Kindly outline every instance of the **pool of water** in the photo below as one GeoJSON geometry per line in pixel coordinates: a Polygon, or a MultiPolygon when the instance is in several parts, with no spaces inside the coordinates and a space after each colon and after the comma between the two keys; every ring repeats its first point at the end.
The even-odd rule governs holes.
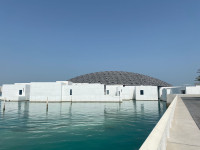
{"type": "Polygon", "coordinates": [[[139,148],[163,114],[166,109],[166,102],[150,101],[125,101],[122,103],[49,103],[48,112],[46,109],[46,103],[14,102],[6,102],[5,108],[5,112],[3,112],[3,102],[0,102],[0,150],[42,150],[44,149],[53,150],[103,150],[113,149],[118,150],[135,150],[139,148]]]}

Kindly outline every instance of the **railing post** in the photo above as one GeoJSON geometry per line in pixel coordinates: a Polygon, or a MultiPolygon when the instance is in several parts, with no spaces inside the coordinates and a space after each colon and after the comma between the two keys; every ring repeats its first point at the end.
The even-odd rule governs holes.
{"type": "Polygon", "coordinates": [[[48,98],[47,96],[46,107],[46,111],[48,111],[48,98]]]}
{"type": "Polygon", "coordinates": [[[5,112],[5,103],[6,99],[4,97],[4,101],[3,112],[5,112]]]}

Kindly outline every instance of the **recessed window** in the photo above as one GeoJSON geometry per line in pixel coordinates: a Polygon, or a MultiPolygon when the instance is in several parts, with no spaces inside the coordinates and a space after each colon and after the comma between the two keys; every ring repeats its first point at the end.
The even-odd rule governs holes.
{"type": "Polygon", "coordinates": [[[140,95],[144,95],[144,90],[140,90],[140,95]]]}
{"type": "Polygon", "coordinates": [[[70,89],[70,95],[72,95],[72,89],[70,89]]]}
{"type": "Polygon", "coordinates": [[[181,90],[181,94],[185,94],[185,90],[181,90]]]}
{"type": "Polygon", "coordinates": [[[106,85],[104,85],[104,95],[106,95],[106,85]]]}
{"type": "Polygon", "coordinates": [[[19,90],[19,95],[22,95],[22,90],[19,90]]]}
{"type": "Polygon", "coordinates": [[[107,95],[109,95],[109,90],[107,90],[107,95]]]}

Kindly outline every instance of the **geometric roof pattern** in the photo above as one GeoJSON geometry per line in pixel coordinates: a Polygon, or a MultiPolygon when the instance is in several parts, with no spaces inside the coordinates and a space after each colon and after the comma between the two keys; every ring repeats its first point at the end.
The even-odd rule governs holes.
{"type": "Polygon", "coordinates": [[[148,76],[136,73],[120,71],[106,71],[102,72],[99,72],[91,73],[79,76],[77,76],[77,77],[67,80],[76,83],[99,83],[107,85],[125,85],[130,86],[145,85],[158,86],[162,87],[171,86],[171,85],[165,82],[155,78],[148,76]]]}

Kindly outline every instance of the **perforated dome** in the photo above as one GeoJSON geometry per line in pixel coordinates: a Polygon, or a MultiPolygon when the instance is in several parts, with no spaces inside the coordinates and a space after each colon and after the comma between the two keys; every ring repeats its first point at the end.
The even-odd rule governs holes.
{"type": "Polygon", "coordinates": [[[136,73],[119,71],[107,71],[103,72],[97,72],[83,75],[67,80],[76,83],[99,83],[107,85],[130,85],[128,86],[144,85],[158,86],[162,87],[169,86],[171,85],[167,83],[158,79],[154,78],[144,75],[136,73]]]}

